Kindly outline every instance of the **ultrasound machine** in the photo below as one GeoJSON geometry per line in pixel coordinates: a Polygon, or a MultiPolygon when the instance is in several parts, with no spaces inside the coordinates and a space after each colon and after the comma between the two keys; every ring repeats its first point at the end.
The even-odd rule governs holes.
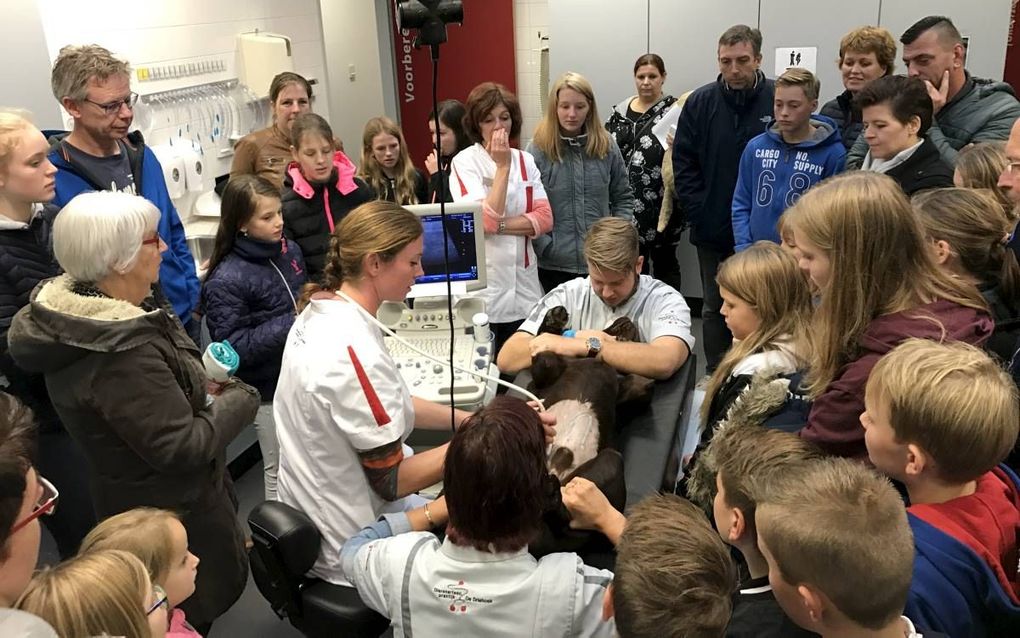
{"type": "Polygon", "coordinates": [[[385,343],[412,395],[438,403],[471,409],[484,405],[495,394],[495,383],[474,373],[498,377],[484,301],[468,294],[486,287],[485,249],[481,202],[446,203],[446,234],[439,204],[405,206],[419,218],[423,226],[422,276],[417,279],[408,297],[414,303],[384,302],[377,312],[377,318],[401,339],[385,336],[385,343]],[[449,257],[450,279],[453,301],[453,327],[454,365],[467,371],[455,370],[452,387],[449,367],[451,337],[444,252],[444,236],[449,257]],[[442,364],[415,351],[407,344],[447,364],[442,364]]]}

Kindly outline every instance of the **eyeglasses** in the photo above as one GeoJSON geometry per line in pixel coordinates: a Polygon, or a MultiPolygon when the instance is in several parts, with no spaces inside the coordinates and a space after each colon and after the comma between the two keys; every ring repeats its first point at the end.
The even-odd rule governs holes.
{"type": "Polygon", "coordinates": [[[166,612],[169,613],[169,608],[168,597],[164,589],[159,584],[153,584],[152,588],[153,592],[153,602],[146,612],[147,617],[161,607],[163,607],[166,612]]]}
{"type": "Polygon", "coordinates": [[[11,530],[10,534],[13,534],[27,525],[32,521],[44,515],[49,515],[54,512],[59,493],[52,483],[41,476],[38,476],[38,484],[43,488],[42,493],[36,503],[31,513],[23,520],[14,525],[11,530]]]}
{"type": "Polygon", "coordinates": [[[84,98],[84,101],[92,104],[102,109],[106,115],[111,116],[115,115],[120,112],[122,105],[132,109],[138,101],[139,97],[137,93],[132,92],[126,98],[105,103],[100,103],[84,98]]]}
{"type": "Polygon", "coordinates": [[[156,233],[152,238],[146,239],[142,241],[142,246],[149,245],[158,245],[161,240],[160,234],[156,233]]]}

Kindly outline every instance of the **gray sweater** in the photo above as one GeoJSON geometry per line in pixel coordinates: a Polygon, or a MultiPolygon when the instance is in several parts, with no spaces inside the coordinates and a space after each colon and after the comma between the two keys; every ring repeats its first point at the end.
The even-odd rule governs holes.
{"type": "Polygon", "coordinates": [[[634,200],[627,169],[618,146],[610,137],[610,150],[603,159],[592,158],[585,151],[587,135],[583,134],[574,138],[560,137],[561,160],[554,163],[532,142],[527,149],[534,157],[553,212],[554,226],[550,233],[535,238],[534,247],[541,268],[587,275],[587,269],[583,254],[584,239],[591,225],[601,217],[612,216],[633,219],[634,200]]]}

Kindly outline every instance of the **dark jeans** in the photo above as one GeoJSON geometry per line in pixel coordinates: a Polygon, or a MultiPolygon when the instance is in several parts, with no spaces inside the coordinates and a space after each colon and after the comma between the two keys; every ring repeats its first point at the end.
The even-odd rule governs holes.
{"type": "Polygon", "coordinates": [[[711,375],[732,344],[732,335],[726,325],[724,318],[721,314],[722,300],[716,280],[716,276],[721,262],[733,254],[732,250],[724,253],[709,248],[698,246],[697,251],[703,290],[703,304],[702,311],[704,347],[706,358],[706,371],[711,375]]]}
{"type": "Polygon", "coordinates": [[[642,269],[642,274],[650,275],[679,291],[682,279],[681,272],[677,256],[677,245],[662,242],[640,244],[640,253],[644,258],[642,269]]]}
{"type": "Polygon", "coordinates": [[[543,289],[546,294],[561,284],[579,277],[584,277],[587,275],[557,270],[546,269],[539,267],[538,270],[539,279],[543,289]]]}
{"type": "Polygon", "coordinates": [[[96,525],[97,519],[93,507],[90,485],[88,463],[80,448],[67,432],[61,429],[56,431],[44,431],[39,434],[37,471],[54,485],[60,493],[58,505],[50,516],[44,516],[40,519],[54,538],[61,558],[66,559],[76,554],[83,538],[96,525]]]}

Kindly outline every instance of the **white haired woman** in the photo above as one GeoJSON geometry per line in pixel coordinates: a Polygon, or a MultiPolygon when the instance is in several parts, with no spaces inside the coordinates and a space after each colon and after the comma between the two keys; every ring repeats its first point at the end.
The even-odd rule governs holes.
{"type": "Polygon", "coordinates": [[[215,398],[209,398],[200,354],[178,320],[157,300],[162,298],[156,285],[164,243],[156,231],[160,212],[144,198],[114,191],[79,194],[59,212],[53,226],[53,251],[65,274],[38,284],[27,306],[16,314],[9,333],[10,354],[23,369],[44,374],[57,414],[88,456],[96,514],[101,518],[142,505],[178,511],[188,532],[192,552],[201,559],[196,594],[182,606],[196,628],[207,626],[235,602],[244,589],[248,572],[243,537],[237,523],[235,501],[225,466],[225,446],[254,418],[260,399],[256,390],[233,379],[224,384],[215,398]]]}

